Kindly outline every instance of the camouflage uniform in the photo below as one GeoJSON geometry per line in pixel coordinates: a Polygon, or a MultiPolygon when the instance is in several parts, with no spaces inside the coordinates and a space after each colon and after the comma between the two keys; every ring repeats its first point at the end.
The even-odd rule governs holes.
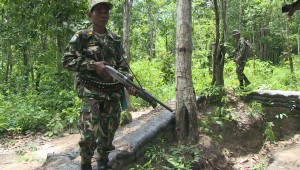
{"type": "Polygon", "coordinates": [[[128,65],[123,57],[123,49],[119,37],[108,31],[106,34],[101,34],[97,33],[92,30],[82,30],[75,34],[69,43],[64,53],[62,60],[63,66],[67,69],[76,72],[75,84],[78,95],[82,100],[82,108],[79,120],[78,127],[81,132],[81,139],[79,143],[80,147],[81,164],[91,164],[91,159],[94,153],[94,151],[97,147],[98,159],[101,161],[108,162],[108,152],[114,149],[112,142],[116,131],[119,125],[121,111],[119,102],[123,86],[114,80],[113,79],[105,80],[97,74],[93,67],[93,63],[97,61],[105,61],[125,75],[129,75],[128,65]]]}
{"type": "Polygon", "coordinates": [[[245,56],[246,46],[246,41],[245,39],[241,37],[237,42],[235,54],[235,59],[233,60],[239,60],[239,63],[236,63],[236,72],[238,79],[240,83],[240,87],[243,87],[244,85],[244,81],[246,86],[250,84],[250,81],[249,81],[244,73],[244,68],[247,61],[246,54],[245,56]]]}

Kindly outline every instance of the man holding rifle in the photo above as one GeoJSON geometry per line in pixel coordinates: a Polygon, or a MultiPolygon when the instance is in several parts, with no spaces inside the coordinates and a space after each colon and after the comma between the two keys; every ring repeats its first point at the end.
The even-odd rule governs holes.
{"type": "Polygon", "coordinates": [[[244,68],[246,64],[247,60],[250,56],[249,55],[251,54],[248,54],[249,50],[248,48],[250,48],[247,44],[246,40],[242,37],[240,35],[240,31],[238,30],[233,30],[232,35],[233,37],[236,41],[236,46],[234,62],[236,63],[236,73],[239,81],[239,85],[240,89],[244,89],[244,87],[248,86],[251,82],[249,81],[247,77],[244,73],[244,68]]]}
{"type": "MultiPolygon", "coordinates": [[[[123,85],[109,75],[105,69],[106,65],[112,66],[124,75],[130,78],[129,67],[123,56],[123,50],[120,38],[106,29],[106,25],[109,19],[109,12],[113,5],[106,0],[91,0],[90,10],[88,16],[93,24],[91,29],[78,31],[72,38],[67,47],[62,58],[62,64],[66,69],[76,72],[76,88],[78,95],[82,100],[82,107],[79,119],[78,127],[81,133],[81,139],[79,143],[80,147],[81,165],[81,170],[92,170],[91,161],[96,149],[98,154],[98,169],[107,169],[111,168],[107,164],[109,160],[108,157],[109,151],[114,149],[112,142],[116,131],[119,126],[121,109],[120,106],[120,99],[123,89],[123,85]]],[[[130,95],[135,95],[137,90],[133,87],[126,87],[130,95]]]]}

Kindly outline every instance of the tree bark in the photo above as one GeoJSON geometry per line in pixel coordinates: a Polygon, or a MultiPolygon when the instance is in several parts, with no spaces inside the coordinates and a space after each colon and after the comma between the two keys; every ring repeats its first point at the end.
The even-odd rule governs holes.
{"type": "Polygon", "coordinates": [[[267,35],[265,28],[265,23],[264,25],[263,21],[261,21],[260,26],[260,58],[262,61],[266,61],[268,60],[267,55],[267,43],[263,43],[263,41],[261,40],[265,39],[263,38],[267,36],[266,33],[267,35]]]}
{"type": "MultiPolygon", "coordinates": [[[[125,53],[125,57],[128,63],[130,63],[131,59],[130,52],[130,36],[129,32],[130,26],[130,16],[133,0],[125,0],[124,16],[123,21],[123,45],[125,53]]],[[[129,109],[131,108],[131,103],[130,96],[127,91],[125,88],[125,90],[126,98],[129,109]]]]}
{"type": "Polygon", "coordinates": [[[127,61],[129,64],[131,59],[130,56],[130,36],[129,32],[130,26],[130,16],[132,5],[133,0],[125,0],[124,16],[123,21],[123,45],[125,53],[125,56],[127,57],[127,61]]]}
{"type": "Polygon", "coordinates": [[[298,31],[298,56],[300,60],[300,24],[299,22],[298,31]]]}
{"type": "Polygon", "coordinates": [[[286,17],[286,28],[287,44],[287,55],[289,62],[290,66],[290,70],[292,74],[294,72],[293,63],[292,57],[291,54],[290,40],[289,33],[289,23],[287,14],[286,17]]]}
{"type": "Polygon", "coordinates": [[[239,30],[243,29],[242,28],[242,24],[241,26],[242,22],[242,13],[243,9],[242,11],[243,7],[242,9],[243,5],[243,3],[242,5],[243,0],[240,0],[240,4],[239,13],[239,30]]]}
{"type": "MultiPolygon", "coordinates": [[[[8,40],[6,44],[3,40],[4,47],[4,51],[6,52],[7,57],[7,61],[5,73],[5,82],[8,82],[9,81],[9,77],[12,73],[13,66],[12,59],[13,57],[11,44],[11,40],[8,40]]],[[[10,21],[10,17],[4,14],[3,17],[4,18],[5,18],[8,24],[10,21]]]]}
{"type": "Polygon", "coordinates": [[[153,17],[154,15],[151,10],[152,7],[151,2],[152,4],[151,0],[147,0],[148,19],[149,25],[149,44],[148,42],[149,50],[149,54],[150,58],[149,59],[155,58],[155,21],[153,17]]]}
{"type": "Polygon", "coordinates": [[[25,87],[28,86],[29,76],[29,58],[28,54],[27,47],[24,46],[22,49],[23,55],[23,63],[24,69],[25,83],[24,85],[25,87]]]}
{"type": "Polygon", "coordinates": [[[12,70],[12,66],[13,68],[12,62],[12,58],[13,58],[11,46],[10,40],[9,39],[7,46],[6,45],[7,51],[7,61],[6,70],[5,77],[5,81],[8,82],[9,78],[10,74],[11,76],[12,70]]]}
{"type": "MultiPolygon", "coordinates": [[[[224,49],[225,51],[224,47],[221,47],[220,42],[220,26],[219,11],[218,4],[217,0],[214,0],[214,8],[216,25],[215,28],[216,33],[215,44],[213,55],[213,64],[214,62],[213,69],[213,75],[212,84],[214,84],[216,86],[224,86],[223,72],[224,64],[224,49]]],[[[222,44],[224,44],[224,38],[222,38],[222,44]]],[[[223,37],[226,35],[222,35],[223,37]]],[[[224,34],[224,33],[225,32],[221,33],[224,34]]]]}
{"type": "Polygon", "coordinates": [[[227,29],[226,19],[226,15],[227,7],[226,9],[227,4],[226,0],[221,0],[222,12],[222,43],[226,42],[227,41],[226,39],[227,31],[226,27],[227,29]]]}
{"type": "Polygon", "coordinates": [[[198,137],[197,116],[197,112],[196,99],[193,86],[192,79],[191,63],[192,45],[191,33],[192,29],[191,22],[191,0],[177,0],[177,22],[176,33],[177,31],[176,40],[176,91],[177,89],[176,98],[176,130],[177,138],[179,143],[187,143],[192,144],[197,143],[199,136],[198,137]]]}

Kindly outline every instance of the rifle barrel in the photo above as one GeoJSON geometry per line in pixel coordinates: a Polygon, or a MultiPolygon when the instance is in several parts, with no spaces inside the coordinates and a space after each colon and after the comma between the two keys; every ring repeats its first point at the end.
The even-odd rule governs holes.
{"type": "Polygon", "coordinates": [[[127,77],[125,76],[121,73],[114,69],[113,67],[106,65],[106,71],[114,78],[121,83],[127,88],[129,87],[133,87],[137,89],[138,93],[138,96],[150,103],[154,108],[156,107],[156,103],[158,103],[165,108],[171,112],[173,112],[173,110],[169,107],[154,97],[139,86],[138,86],[134,83],[127,77]]]}

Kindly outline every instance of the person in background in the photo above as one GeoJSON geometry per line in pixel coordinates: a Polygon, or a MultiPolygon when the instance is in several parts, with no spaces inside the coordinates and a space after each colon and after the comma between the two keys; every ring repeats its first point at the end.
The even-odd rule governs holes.
{"type": "MultiPolygon", "coordinates": [[[[121,109],[120,98],[124,90],[122,85],[111,77],[105,70],[105,65],[110,65],[126,76],[131,77],[128,64],[123,56],[123,50],[120,38],[106,28],[109,18],[110,11],[114,5],[105,0],[91,0],[88,16],[92,23],[92,28],[78,31],[71,39],[65,51],[61,60],[63,67],[76,73],[75,81],[77,94],[82,100],[82,107],[78,122],[78,127],[81,134],[81,138],[79,143],[81,159],[81,170],[91,170],[92,158],[96,149],[98,154],[97,161],[99,170],[106,169],[110,169],[108,155],[110,151],[115,149],[112,143],[116,131],[119,126],[121,109]]],[[[128,91],[131,96],[136,94],[135,88],[129,86],[128,91]]]]}
{"type": "Polygon", "coordinates": [[[246,50],[247,46],[246,41],[243,37],[240,36],[240,31],[238,30],[233,30],[232,35],[233,37],[236,41],[236,45],[234,61],[236,64],[236,72],[239,82],[239,87],[242,89],[244,89],[244,87],[249,85],[251,83],[248,79],[244,73],[244,68],[247,61],[246,50]]]}

